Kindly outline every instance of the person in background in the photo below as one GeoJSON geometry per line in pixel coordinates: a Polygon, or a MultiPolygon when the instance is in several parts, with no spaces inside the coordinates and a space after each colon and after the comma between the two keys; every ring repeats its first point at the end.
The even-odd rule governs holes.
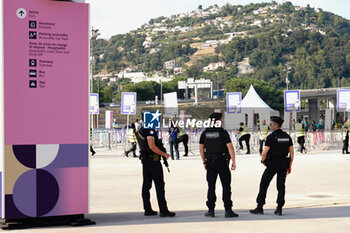
{"type": "Polygon", "coordinates": [[[342,131],[343,143],[342,154],[350,154],[349,150],[348,152],[349,142],[349,126],[348,128],[347,124],[344,124],[343,128],[342,126],[342,131]]]}
{"type": "Polygon", "coordinates": [[[301,122],[301,118],[300,120],[299,118],[295,126],[295,131],[297,139],[297,141],[299,145],[299,152],[301,153],[305,152],[306,154],[306,149],[304,143],[305,145],[305,130],[301,122]]]}
{"type": "Polygon", "coordinates": [[[309,122],[307,117],[305,117],[302,122],[301,122],[306,132],[308,131],[309,126],[309,122]]]}
{"type": "Polygon", "coordinates": [[[115,129],[119,129],[120,127],[118,124],[116,119],[114,119],[114,121],[112,125],[112,128],[115,129]]]}
{"type": "Polygon", "coordinates": [[[179,158],[178,141],[177,139],[179,131],[179,128],[174,126],[173,123],[172,123],[170,128],[168,129],[169,137],[168,139],[170,148],[170,156],[173,161],[174,159],[174,149],[175,147],[176,159],[177,160],[181,159],[179,158]]]}
{"type": "Polygon", "coordinates": [[[136,144],[135,128],[135,124],[133,123],[132,122],[130,129],[129,127],[128,138],[128,142],[131,143],[132,146],[130,150],[126,151],[125,150],[125,155],[127,158],[130,152],[134,153],[133,154],[134,159],[135,158],[139,157],[136,154],[136,146],[137,142],[136,144]]]}
{"type": "Polygon", "coordinates": [[[189,138],[188,135],[183,128],[179,128],[179,132],[178,139],[177,138],[178,143],[179,143],[183,142],[185,151],[185,154],[182,156],[188,156],[188,142],[189,138]]]}
{"type": "Polygon", "coordinates": [[[243,146],[242,141],[245,141],[247,148],[247,153],[245,154],[250,154],[250,145],[249,143],[251,135],[250,134],[247,127],[245,126],[243,122],[241,122],[240,125],[239,132],[240,136],[239,140],[240,150],[243,150],[243,146]]]}
{"type": "Polygon", "coordinates": [[[266,120],[262,120],[262,124],[258,126],[260,127],[258,129],[259,139],[259,143],[260,145],[259,150],[260,156],[263,150],[263,146],[265,141],[266,141],[266,137],[268,136],[270,128],[266,124],[266,120]]]}
{"type": "MultiPolygon", "coordinates": [[[[92,143],[90,143],[90,148],[91,156],[94,156],[96,153],[92,146],[92,143]]],[[[92,132],[92,128],[90,128],[90,140],[91,142],[93,138],[91,137],[93,136],[92,132]]]]}
{"type": "Polygon", "coordinates": [[[136,119],[135,124],[134,122],[135,126],[135,132],[139,131],[139,130],[141,127],[142,126],[139,120],[140,119],[136,119]]]}

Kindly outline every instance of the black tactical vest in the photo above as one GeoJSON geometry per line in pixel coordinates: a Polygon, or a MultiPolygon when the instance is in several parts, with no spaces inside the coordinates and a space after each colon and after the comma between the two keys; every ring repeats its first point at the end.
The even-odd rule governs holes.
{"type": "Polygon", "coordinates": [[[147,141],[147,135],[148,135],[146,131],[147,129],[141,128],[136,134],[136,139],[137,139],[140,150],[140,153],[144,155],[150,155],[154,154],[150,148],[147,141]]]}

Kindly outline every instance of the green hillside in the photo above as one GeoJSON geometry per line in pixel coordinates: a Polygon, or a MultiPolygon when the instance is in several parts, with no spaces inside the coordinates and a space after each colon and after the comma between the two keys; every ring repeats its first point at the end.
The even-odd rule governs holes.
{"type": "MultiPolygon", "coordinates": [[[[227,87],[232,89],[229,81],[235,79],[239,80],[254,79],[267,82],[277,90],[285,89],[288,66],[289,87],[302,89],[347,86],[350,82],[350,21],[332,13],[309,7],[301,7],[295,6],[288,2],[281,5],[273,2],[260,4],[213,6],[203,10],[201,6],[192,12],[153,19],[138,29],[126,34],[113,36],[109,40],[99,39],[93,42],[96,64],[94,73],[111,74],[112,76],[124,71],[142,72],[149,77],[156,75],[180,79],[191,77],[196,79],[205,78],[212,79],[215,88],[223,89],[227,87]],[[166,69],[165,62],[172,60],[177,66],[182,68],[182,73],[174,74],[174,68],[166,69]],[[222,66],[209,69],[205,71],[202,69],[212,63],[222,62],[222,66]]],[[[122,90],[129,90],[137,88],[127,79],[119,79],[116,83],[107,87],[107,81],[100,83],[101,96],[107,96],[112,99],[122,90]]],[[[169,87],[168,91],[177,91],[175,80],[169,87]]],[[[154,89],[153,96],[160,93],[154,89]]],[[[146,93],[144,99],[150,98],[146,93]]]]}

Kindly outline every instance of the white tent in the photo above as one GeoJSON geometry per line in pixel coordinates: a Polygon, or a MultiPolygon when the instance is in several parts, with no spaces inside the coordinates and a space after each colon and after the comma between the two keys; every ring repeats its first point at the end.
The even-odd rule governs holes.
{"type": "Polygon", "coordinates": [[[239,123],[241,122],[246,123],[248,128],[254,128],[254,115],[259,114],[260,121],[265,120],[269,124],[271,116],[278,116],[280,115],[278,111],[274,110],[267,105],[261,98],[257,93],[253,86],[251,85],[247,93],[243,99],[241,103],[241,113],[229,114],[225,113],[225,127],[229,129],[235,129],[239,128],[239,123]]]}

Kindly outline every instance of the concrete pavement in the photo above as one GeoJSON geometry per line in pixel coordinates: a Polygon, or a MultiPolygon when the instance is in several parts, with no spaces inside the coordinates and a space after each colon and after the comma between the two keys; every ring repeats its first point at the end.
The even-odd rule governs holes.
{"type": "MultiPolygon", "coordinates": [[[[86,216],[97,222],[95,226],[73,228],[69,227],[57,227],[34,229],[29,229],[25,232],[154,232],[282,232],[349,232],[350,226],[350,155],[341,155],[338,150],[335,152],[315,152],[305,155],[297,154],[291,175],[287,179],[286,203],[283,216],[275,216],[273,212],[277,195],[275,178],[271,183],[268,193],[265,215],[257,216],[249,214],[249,209],[254,208],[260,178],[264,168],[260,163],[260,158],[257,154],[237,156],[237,170],[232,172],[232,196],[234,204],[234,211],[240,214],[240,218],[230,219],[224,218],[223,204],[221,198],[222,189],[218,179],[216,218],[210,218],[204,217],[207,186],[205,176],[205,171],[198,155],[182,158],[178,161],[169,160],[171,173],[164,171],[166,184],[166,193],[169,209],[177,213],[176,218],[147,217],[143,216],[142,202],[140,194],[142,181],[141,172],[141,165],[138,159],[122,157],[120,152],[98,152],[90,161],[90,214],[86,216]]],[[[158,211],[154,187],[151,192],[153,209],[158,211]]]]}

